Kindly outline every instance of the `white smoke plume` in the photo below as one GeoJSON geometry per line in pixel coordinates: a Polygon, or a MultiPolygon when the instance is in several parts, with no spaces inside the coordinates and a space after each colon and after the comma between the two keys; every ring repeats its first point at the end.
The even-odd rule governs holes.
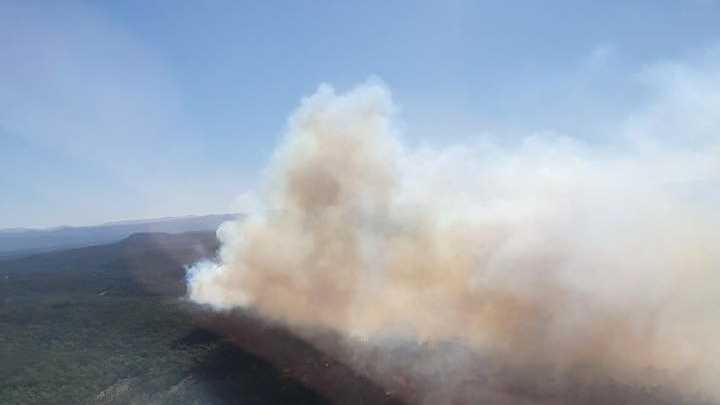
{"type": "Polygon", "coordinates": [[[720,400],[720,220],[711,187],[720,185],[720,150],[716,131],[685,148],[630,127],[622,147],[593,147],[571,138],[541,134],[530,137],[515,147],[501,147],[489,143],[438,148],[404,146],[394,124],[395,107],[384,85],[369,83],[341,95],[326,85],[304,100],[289,120],[286,137],[271,161],[265,190],[257,209],[240,222],[226,224],[217,232],[223,245],[216,262],[197,263],[188,273],[189,298],[217,309],[249,308],[267,319],[296,327],[335,331],[351,341],[377,345],[393,337],[431,344],[453,342],[521,369],[538,366],[567,371],[590,366],[629,384],[670,384],[672,389],[720,400]]]}

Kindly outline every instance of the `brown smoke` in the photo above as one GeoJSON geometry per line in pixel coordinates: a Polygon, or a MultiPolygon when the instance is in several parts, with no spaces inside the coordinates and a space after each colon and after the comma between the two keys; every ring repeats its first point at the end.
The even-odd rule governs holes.
{"type": "MultiPolygon", "coordinates": [[[[664,384],[673,390],[719,400],[720,362],[720,221],[696,193],[683,192],[695,179],[716,180],[720,174],[717,149],[678,151],[630,149],[609,157],[569,139],[535,136],[511,151],[490,145],[457,146],[441,150],[404,147],[391,123],[395,108],[385,87],[371,83],[339,95],[326,85],[304,101],[289,121],[286,138],[273,159],[262,207],[241,222],[228,224],[219,231],[222,246],[218,262],[197,263],[188,274],[189,297],[218,309],[251,308],[265,318],[294,327],[336,331],[369,352],[398,341],[435,345],[450,341],[519,371],[541,368],[571,372],[589,367],[628,384],[664,384]]],[[[363,368],[392,368],[364,363],[363,368]]],[[[453,374],[445,365],[441,374],[453,374]]]]}

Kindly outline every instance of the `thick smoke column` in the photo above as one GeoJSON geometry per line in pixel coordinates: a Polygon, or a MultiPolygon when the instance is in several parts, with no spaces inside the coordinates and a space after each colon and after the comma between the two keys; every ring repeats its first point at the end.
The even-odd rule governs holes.
{"type": "Polygon", "coordinates": [[[455,342],[518,367],[542,365],[563,371],[589,366],[632,384],[667,383],[677,390],[719,399],[720,369],[720,220],[703,192],[703,184],[720,184],[720,149],[711,141],[699,148],[671,151],[659,140],[644,141],[610,154],[565,138],[536,136],[511,149],[485,144],[437,149],[404,147],[393,126],[394,106],[385,87],[368,83],[342,95],[325,86],[304,101],[289,121],[286,137],[272,161],[261,208],[239,223],[225,224],[218,233],[223,245],[217,262],[197,263],[188,274],[190,299],[220,309],[247,307],[266,318],[296,327],[336,331],[353,340],[380,343],[393,337],[424,342],[455,342]],[[666,380],[658,382],[649,370],[660,370],[666,380]]]}

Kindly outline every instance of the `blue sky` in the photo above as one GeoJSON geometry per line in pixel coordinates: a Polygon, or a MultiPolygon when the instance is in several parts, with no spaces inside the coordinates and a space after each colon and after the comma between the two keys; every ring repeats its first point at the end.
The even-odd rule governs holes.
{"type": "Polygon", "coordinates": [[[527,1],[349,2],[127,1],[118,2],[4,1],[0,10],[0,227],[79,225],[134,218],[237,211],[239,194],[256,186],[261,171],[282,134],[287,117],[300,100],[324,82],[343,90],[373,77],[381,79],[393,92],[408,143],[450,144],[470,141],[489,132],[500,142],[512,143],[526,134],[545,131],[564,133],[591,143],[607,143],[615,128],[661,98],[674,98],[677,89],[720,88],[717,72],[720,65],[720,3],[710,0],[626,1],[527,1]]]}

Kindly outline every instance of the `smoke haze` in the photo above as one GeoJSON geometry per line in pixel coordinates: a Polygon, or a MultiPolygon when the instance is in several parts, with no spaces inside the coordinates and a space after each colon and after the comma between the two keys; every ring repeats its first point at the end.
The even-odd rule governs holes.
{"type": "MultiPolygon", "coordinates": [[[[325,84],[303,101],[288,121],[286,136],[271,161],[258,207],[242,221],[224,224],[218,232],[222,245],[217,261],[198,263],[188,271],[189,299],[216,309],[247,308],[267,319],[300,330],[325,330],[337,333],[361,353],[427,345],[443,352],[444,363],[419,355],[410,379],[424,373],[435,376],[423,396],[427,403],[451,402],[449,394],[438,394],[453,375],[472,373],[469,358],[488,359],[514,370],[554,370],[567,375],[588,367],[629,385],[662,385],[671,390],[719,401],[720,363],[720,220],[708,189],[720,183],[720,150],[716,135],[702,134],[691,146],[679,148],[670,140],[631,130],[619,147],[589,145],[574,139],[550,134],[536,134],[509,148],[490,142],[440,148],[406,145],[395,125],[396,109],[386,86],[369,82],[340,95],[325,84]],[[456,349],[438,349],[447,343],[456,349]]],[[[388,354],[383,361],[355,360],[356,365],[377,376],[404,362],[388,354]]]]}

